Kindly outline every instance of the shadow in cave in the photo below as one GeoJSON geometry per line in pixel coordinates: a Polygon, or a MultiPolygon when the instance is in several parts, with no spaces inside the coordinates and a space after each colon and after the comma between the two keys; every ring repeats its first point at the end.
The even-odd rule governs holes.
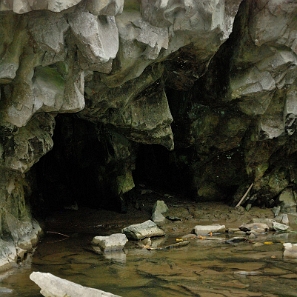
{"type": "Polygon", "coordinates": [[[179,195],[186,199],[191,198],[193,193],[191,191],[192,187],[191,183],[192,179],[189,169],[185,164],[181,165],[176,160],[176,155],[174,151],[170,151],[161,145],[150,145],[140,144],[138,148],[136,162],[135,170],[132,174],[136,185],[142,184],[150,188],[160,192],[179,195]]]}
{"type": "Polygon", "coordinates": [[[99,169],[103,167],[105,163],[107,151],[106,146],[106,142],[99,142],[96,127],[93,123],[80,119],[75,115],[58,115],[56,118],[56,125],[53,137],[54,144],[53,149],[44,156],[32,168],[36,176],[35,181],[35,192],[31,201],[33,214],[42,212],[45,215],[53,211],[70,208],[83,207],[114,209],[116,206],[108,191],[108,187],[103,185],[100,181],[100,174],[99,169]]]}
{"type": "Polygon", "coordinates": [[[114,153],[113,149],[107,137],[98,132],[99,126],[79,118],[74,114],[70,115],[57,115],[56,120],[56,125],[53,137],[54,144],[53,149],[44,156],[32,167],[32,171],[35,176],[35,190],[31,198],[31,206],[34,217],[45,217],[55,211],[78,207],[85,207],[123,212],[123,208],[127,207],[129,203],[134,203],[139,193],[137,189],[139,184],[143,184],[153,190],[160,193],[176,194],[189,199],[192,179],[188,168],[181,162],[176,161],[176,154],[159,145],[149,145],[141,144],[135,145],[136,161],[133,177],[136,188],[120,197],[113,192],[114,182],[117,177],[119,166],[124,165],[110,161],[114,153]],[[124,207],[122,197],[124,200],[124,207]]]}

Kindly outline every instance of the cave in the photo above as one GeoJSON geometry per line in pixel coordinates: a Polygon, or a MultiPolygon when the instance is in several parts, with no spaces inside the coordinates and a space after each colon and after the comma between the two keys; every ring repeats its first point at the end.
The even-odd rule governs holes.
{"type": "Polygon", "coordinates": [[[98,207],[114,208],[114,207],[105,196],[109,197],[111,194],[100,184],[99,177],[99,167],[104,165],[107,151],[105,144],[98,140],[95,124],[81,119],[75,115],[58,115],[56,118],[56,124],[53,137],[54,144],[53,149],[44,156],[33,166],[32,171],[35,176],[35,191],[31,202],[34,214],[34,209],[39,213],[41,209],[46,212],[79,206],[98,207]]]}
{"type": "Polygon", "coordinates": [[[123,203],[127,205],[136,199],[137,191],[142,187],[150,188],[161,193],[166,193],[182,195],[189,198],[191,194],[191,178],[189,168],[182,166],[185,168],[178,167],[175,159],[177,157],[174,151],[170,151],[161,145],[131,143],[134,147],[132,159],[134,163],[132,172],[135,187],[120,197],[113,190],[114,182],[118,169],[123,164],[113,161],[114,151],[111,143],[107,139],[108,133],[103,133],[107,128],[80,118],[77,114],[60,114],[55,118],[56,122],[53,138],[54,147],[35,164],[27,175],[31,177],[33,189],[30,200],[34,217],[44,217],[53,211],[67,209],[75,209],[79,207],[101,208],[109,210],[123,211],[123,203]]]}

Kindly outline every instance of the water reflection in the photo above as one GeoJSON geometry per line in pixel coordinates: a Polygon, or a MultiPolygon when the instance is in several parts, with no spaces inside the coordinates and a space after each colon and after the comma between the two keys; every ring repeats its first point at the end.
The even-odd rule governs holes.
{"type": "MultiPolygon", "coordinates": [[[[159,250],[150,251],[139,247],[135,242],[129,242],[125,251],[118,253],[112,252],[99,255],[91,252],[87,243],[91,242],[92,236],[79,235],[60,242],[50,243],[45,239],[39,246],[33,258],[2,280],[0,291],[1,296],[11,296],[35,297],[40,296],[39,289],[29,278],[31,271],[49,272],[57,276],[88,286],[111,292],[124,297],[141,297],[154,296],[158,297],[177,296],[225,297],[234,296],[297,296],[297,268],[296,263],[283,259],[283,242],[297,242],[296,233],[271,234],[252,242],[242,242],[232,245],[225,243],[222,236],[217,240],[192,240],[188,246],[179,249],[159,250]]],[[[158,245],[164,245],[173,242],[175,238],[160,238],[158,245]]],[[[157,245],[157,241],[151,243],[157,245]]]]}

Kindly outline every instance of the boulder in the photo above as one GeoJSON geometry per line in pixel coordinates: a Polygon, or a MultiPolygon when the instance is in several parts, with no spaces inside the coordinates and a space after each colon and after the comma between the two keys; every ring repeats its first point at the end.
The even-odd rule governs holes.
{"type": "Polygon", "coordinates": [[[161,223],[165,222],[166,218],[163,215],[163,214],[157,211],[153,212],[151,219],[151,220],[157,224],[163,224],[161,223]]]}
{"type": "Polygon", "coordinates": [[[119,295],[116,295],[96,289],[83,286],[67,280],[57,277],[49,273],[33,272],[30,275],[30,279],[36,283],[41,289],[40,293],[46,297],[79,297],[83,296],[94,297],[119,297],[119,295]]]}
{"type": "Polygon", "coordinates": [[[276,231],[285,231],[289,229],[289,226],[286,225],[281,223],[275,222],[273,222],[273,229],[276,231]]]}
{"type": "Polygon", "coordinates": [[[95,236],[92,241],[93,246],[94,245],[98,245],[104,252],[110,251],[113,251],[122,250],[127,242],[128,240],[125,234],[120,233],[116,233],[109,236],[95,236]]]}
{"type": "Polygon", "coordinates": [[[279,200],[282,212],[296,212],[296,207],[297,205],[295,197],[295,193],[291,188],[287,188],[283,190],[279,196],[279,200]]]}
{"type": "Polygon", "coordinates": [[[152,215],[151,219],[157,224],[160,223],[158,224],[165,222],[166,218],[163,215],[164,212],[165,214],[168,210],[168,208],[164,201],[158,200],[153,207],[152,215]]]}
{"type": "Polygon", "coordinates": [[[152,221],[148,220],[144,222],[139,224],[134,224],[129,226],[122,229],[122,233],[126,234],[126,235],[129,239],[133,239],[138,240],[148,237],[160,236],[164,236],[165,232],[161,229],[152,221]]]}
{"type": "Polygon", "coordinates": [[[165,202],[161,200],[156,200],[158,201],[154,204],[153,209],[153,213],[156,212],[158,212],[162,214],[167,212],[168,210],[168,208],[165,202]]]}

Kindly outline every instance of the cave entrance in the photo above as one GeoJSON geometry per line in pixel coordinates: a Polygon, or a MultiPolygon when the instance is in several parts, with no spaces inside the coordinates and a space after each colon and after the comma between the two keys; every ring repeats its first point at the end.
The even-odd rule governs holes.
{"type": "MultiPolygon", "coordinates": [[[[72,209],[79,207],[101,208],[110,210],[121,211],[123,201],[113,190],[114,182],[117,177],[118,169],[126,163],[119,164],[115,161],[108,161],[116,154],[110,142],[105,139],[98,131],[102,128],[73,114],[56,116],[56,125],[53,137],[54,144],[53,149],[44,156],[32,167],[32,171],[35,176],[35,191],[31,199],[32,212],[36,216],[45,216],[50,212],[67,208],[72,209]]],[[[131,196],[134,200],[139,193],[137,189],[139,184],[143,184],[148,188],[161,193],[188,195],[191,188],[191,180],[188,168],[178,166],[175,152],[168,151],[165,147],[158,145],[138,144],[132,143],[134,156],[130,157],[135,161],[135,169],[132,177],[137,188],[123,196],[125,203],[131,202],[131,196]]]]}
{"type": "Polygon", "coordinates": [[[160,145],[154,145],[140,144],[137,151],[135,171],[133,173],[135,184],[143,184],[161,192],[166,192],[169,194],[176,194],[181,195],[185,198],[191,198],[192,194],[191,190],[192,188],[192,179],[190,171],[186,164],[179,161],[176,151],[171,151],[160,145]]]}
{"type": "Polygon", "coordinates": [[[53,149],[44,156],[34,165],[32,169],[35,175],[35,192],[31,202],[34,213],[34,208],[48,212],[64,208],[76,208],[76,205],[92,207],[106,206],[106,198],[104,201],[104,191],[98,177],[98,168],[104,164],[105,152],[104,145],[99,142],[95,124],[81,119],[72,113],[71,115],[58,115],[56,118],[56,125],[53,137],[54,144],[53,149]]]}

